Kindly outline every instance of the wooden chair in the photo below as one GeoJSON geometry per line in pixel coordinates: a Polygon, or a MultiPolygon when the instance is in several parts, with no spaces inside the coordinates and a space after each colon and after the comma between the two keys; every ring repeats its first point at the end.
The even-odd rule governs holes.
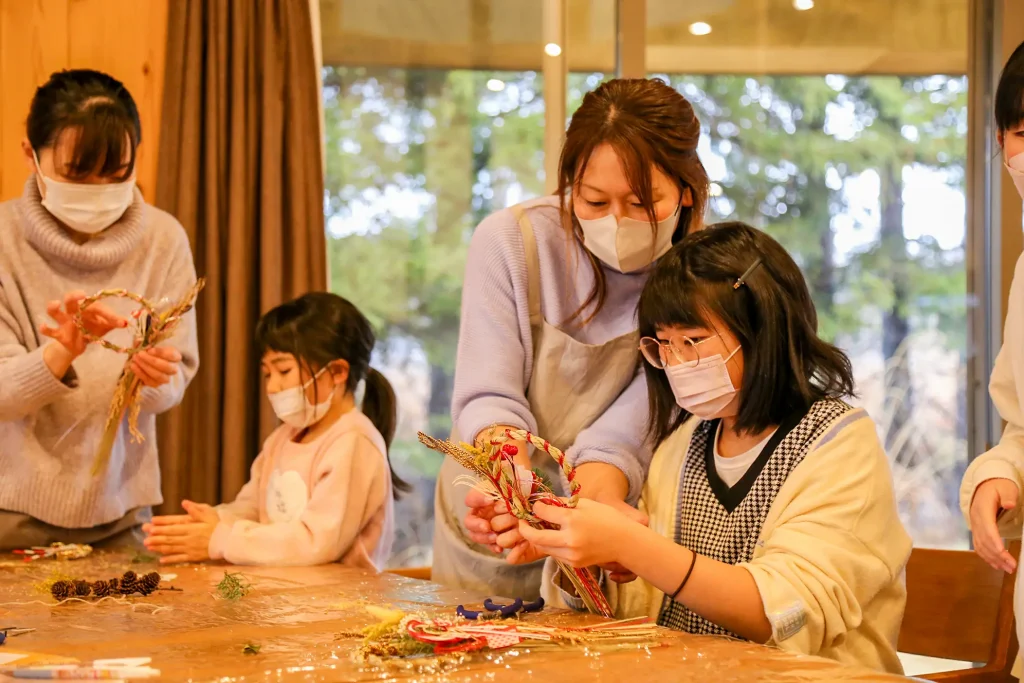
{"type": "MultiPolygon", "coordinates": [[[[919,678],[936,681],[961,681],[965,683],[999,683],[1015,681],[1010,675],[1018,652],[1013,611],[1014,576],[993,569],[973,552],[914,548],[906,570],[907,604],[899,639],[899,652],[937,658],[984,663],[982,667],[924,675],[919,678]]],[[[1018,558],[1020,542],[1014,542],[1008,551],[1018,558]]]]}
{"type": "Polygon", "coordinates": [[[388,573],[391,573],[409,578],[417,579],[426,581],[430,581],[432,574],[431,567],[402,568],[388,570],[388,573]]]}

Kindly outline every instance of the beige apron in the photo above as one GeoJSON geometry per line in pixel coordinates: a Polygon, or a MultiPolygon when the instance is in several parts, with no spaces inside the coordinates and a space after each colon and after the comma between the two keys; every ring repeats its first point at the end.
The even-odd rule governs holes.
{"type": "MultiPolygon", "coordinates": [[[[541,312],[539,259],[533,228],[525,210],[546,200],[541,198],[512,207],[520,227],[526,256],[529,311],[533,345],[533,367],[526,396],[538,426],[537,434],[564,450],[572,445],[578,434],[602,414],[632,381],[638,366],[638,333],[634,331],[602,344],[593,345],[581,343],[545,320],[541,312]]],[[[435,518],[432,577],[437,582],[487,595],[514,598],[534,599],[539,596],[543,561],[525,565],[510,565],[502,557],[469,540],[462,522],[468,511],[464,501],[468,488],[454,485],[454,479],[466,471],[453,460],[447,457],[439,473],[435,498],[435,518]]],[[[562,487],[557,464],[546,454],[535,450],[530,457],[533,466],[542,470],[558,490],[562,487]]]]}

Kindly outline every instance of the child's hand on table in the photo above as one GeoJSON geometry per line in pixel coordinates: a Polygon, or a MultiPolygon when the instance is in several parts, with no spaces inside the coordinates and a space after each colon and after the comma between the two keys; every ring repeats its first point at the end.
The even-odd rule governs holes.
{"type": "Polygon", "coordinates": [[[187,514],[154,517],[151,523],[144,525],[143,529],[147,536],[144,542],[147,549],[162,555],[160,562],[166,564],[188,562],[201,562],[209,559],[209,546],[210,540],[220,520],[217,511],[209,505],[183,501],[182,505],[187,514]]]}

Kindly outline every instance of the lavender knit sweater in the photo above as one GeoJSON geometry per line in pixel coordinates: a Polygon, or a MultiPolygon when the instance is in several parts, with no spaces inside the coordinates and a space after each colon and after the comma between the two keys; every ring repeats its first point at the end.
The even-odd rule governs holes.
{"type": "MultiPolygon", "coordinates": [[[[474,232],[469,251],[463,293],[452,414],[455,427],[461,437],[468,440],[492,424],[507,424],[536,432],[536,422],[525,395],[533,369],[532,336],[529,319],[526,262],[520,229],[511,210],[504,209],[486,218],[474,232]]],[[[616,466],[628,477],[631,502],[637,500],[653,453],[644,437],[648,416],[646,382],[641,371],[611,406],[578,436],[566,455],[574,465],[598,461],[616,466]]],[[[555,197],[550,197],[543,207],[528,209],[539,252],[542,313],[548,323],[560,327],[587,297],[595,280],[582,248],[568,239],[560,221],[555,197]]],[[[601,344],[636,329],[636,306],[648,273],[624,274],[605,267],[607,298],[600,313],[584,328],[568,327],[572,337],[585,344],[601,344]]]]}
{"type": "MultiPolygon", "coordinates": [[[[196,280],[187,234],[172,216],[144,203],[140,193],[118,222],[85,244],[75,244],[43,206],[34,176],[27,181],[22,198],[0,204],[0,464],[0,509],[27,514],[44,522],[67,528],[88,528],[117,520],[130,510],[162,502],[154,416],[178,404],[198,365],[194,311],[187,315],[168,342],[183,354],[177,377],[159,389],[144,388],[139,426],[146,440],[134,443],[123,420],[106,474],[95,478],[90,472],[109,406],[126,357],[93,344],[75,361],[65,378],[56,379],[43,361],[42,349],[49,341],[37,332],[40,323],[48,321],[46,302],[62,298],[68,291],[81,290],[90,293],[109,287],[125,288],[153,300],[180,298],[196,280]]],[[[122,345],[132,343],[129,329],[111,332],[112,340],[122,345]]]]}

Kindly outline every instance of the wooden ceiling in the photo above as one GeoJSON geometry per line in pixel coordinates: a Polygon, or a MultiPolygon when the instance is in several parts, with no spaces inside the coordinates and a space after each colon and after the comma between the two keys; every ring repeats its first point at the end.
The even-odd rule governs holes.
{"type": "MultiPolygon", "coordinates": [[[[805,12],[794,9],[792,0],[647,0],[647,72],[655,73],[897,73],[902,74],[965,73],[967,66],[969,0],[815,0],[815,7],[805,12]],[[698,20],[712,26],[710,35],[693,36],[688,27],[698,20]]],[[[497,70],[537,70],[541,69],[543,0],[320,0],[324,62],[330,64],[470,68],[497,70]]],[[[615,0],[568,0],[566,57],[571,71],[613,71],[615,62],[615,0]]]]}

